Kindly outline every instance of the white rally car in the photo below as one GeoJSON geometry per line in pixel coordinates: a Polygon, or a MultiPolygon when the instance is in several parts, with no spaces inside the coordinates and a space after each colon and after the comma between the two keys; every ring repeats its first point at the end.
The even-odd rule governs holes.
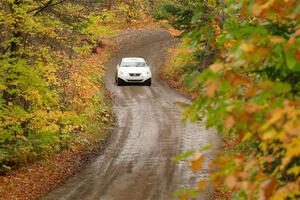
{"type": "Polygon", "coordinates": [[[148,66],[143,58],[123,58],[120,64],[118,64],[117,69],[115,80],[117,85],[122,85],[125,83],[142,83],[146,85],[151,86],[151,82],[152,74],[150,70],[150,67],[148,66]]]}

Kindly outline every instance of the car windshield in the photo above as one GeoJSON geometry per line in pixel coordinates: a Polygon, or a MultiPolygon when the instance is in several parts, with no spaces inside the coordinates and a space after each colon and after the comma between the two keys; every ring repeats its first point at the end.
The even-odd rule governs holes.
{"type": "Polygon", "coordinates": [[[147,65],[143,62],[122,62],[121,66],[124,67],[144,67],[147,65]]]}

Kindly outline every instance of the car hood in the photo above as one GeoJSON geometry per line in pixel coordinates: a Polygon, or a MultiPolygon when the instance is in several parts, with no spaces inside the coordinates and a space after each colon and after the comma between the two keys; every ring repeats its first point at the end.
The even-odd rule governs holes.
{"type": "Polygon", "coordinates": [[[123,72],[128,73],[143,73],[149,71],[150,71],[150,69],[146,67],[122,67],[119,69],[123,72]]]}

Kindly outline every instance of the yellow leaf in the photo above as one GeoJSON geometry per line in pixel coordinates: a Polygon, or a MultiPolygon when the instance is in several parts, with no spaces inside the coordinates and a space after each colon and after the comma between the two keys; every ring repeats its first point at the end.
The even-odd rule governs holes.
{"type": "Polygon", "coordinates": [[[0,83],[0,91],[2,91],[6,89],[7,87],[4,85],[0,83]]]}
{"type": "Polygon", "coordinates": [[[262,135],[262,138],[264,141],[269,140],[273,140],[276,136],[277,132],[273,129],[270,130],[266,132],[262,135]]]}
{"type": "Polygon", "coordinates": [[[28,141],[28,140],[25,136],[19,135],[17,135],[16,138],[23,141],[28,141]]]}
{"type": "Polygon", "coordinates": [[[291,168],[287,171],[288,174],[292,174],[296,176],[298,176],[300,173],[300,167],[299,166],[295,166],[291,168]]]}
{"type": "Polygon", "coordinates": [[[255,47],[253,44],[242,43],[240,46],[240,48],[244,51],[248,53],[250,53],[254,51],[255,47]]]}
{"type": "Polygon", "coordinates": [[[188,200],[189,196],[186,192],[185,194],[183,194],[180,198],[180,200],[188,200]]]}
{"type": "Polygon", "coordinates": [[[198,183],[198,189],[200,192],[203,191],[206,185],[206,180],[200,180],[198,183]]]}
{"type": "Polygon", "coordinates": [[[265,124],[261,127],[261,131],[264,131],[268,129],[270,125],[274,124],[277,121],[287,112],[283,109],[276,109],[278,110],[274,110],[272,114],[273,114],[270,120],[268,120],[266,124],[265,124]]]}
{"type": "Polygon", "coordinates": [[[300,156],[300,147],[299,149],[300,143],[300,135],[298,138],[294,138],[292,142],[290,144],[286,145],[286,152],[285,156],[282,160],[281,168],[283,169],[292,159],[293,157],[297,157],[300,156]]]}

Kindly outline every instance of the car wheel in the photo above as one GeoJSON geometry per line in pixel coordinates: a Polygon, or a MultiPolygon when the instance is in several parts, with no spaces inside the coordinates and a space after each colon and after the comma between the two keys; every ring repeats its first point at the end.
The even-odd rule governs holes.
{"type": "Polygon", "coordinates": [[[119,78],[116,79],[116,83],[118,86],[122,86],[123,84],[123,80],[119,78]]]}
{"type": "Polygon", "coordinates": [[[144,83],[146,84],[144,85],[151,86],[151,78],[149,79],[144,83]]]}

